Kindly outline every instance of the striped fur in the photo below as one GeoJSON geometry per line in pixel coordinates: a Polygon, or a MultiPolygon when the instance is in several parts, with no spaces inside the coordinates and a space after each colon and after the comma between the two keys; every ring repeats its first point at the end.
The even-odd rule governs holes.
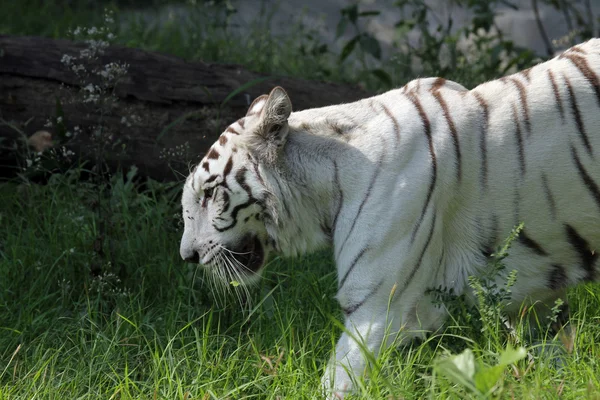
{"type": "Polygon", "coordinates": [[[518,74],[486,83],[471,90],[440,78],[418,79],[399,89],[362,101],[291,113],[291,102],[281,87],[255,100],[245,117],[228,127],[185,183],[182,200],[185,229],[181,243],[182,258],[197,261],[224,278],[255,279],[270,251],[292,256],[331,245],[334,249],[339,281],[338,300],[345,314],[347,332],[343,333],[322,383],[340,396],[352,387],[352,378],[366,367],[360,346],[352,338],[361,338],[367,348],[375,353],[387,339],[386,332],[408,338],[438,329],[446,317],[443,309],[432,304],[426,289],[441,286],[469,296],[467,276],[480,274],[489,255],[517,223],[524,222],[526,227],[504,261],[509,269],[519,271],[508,313],[516,313],[523,301],[551,304],[568,286],[600,279],[596,249],[600,244],[600,154],[600,39],[582,44],[549,61],[518,74]]]}

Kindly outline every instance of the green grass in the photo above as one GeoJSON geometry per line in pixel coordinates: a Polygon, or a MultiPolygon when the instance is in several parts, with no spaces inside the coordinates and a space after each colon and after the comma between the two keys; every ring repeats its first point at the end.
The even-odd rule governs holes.
{"type": "MultiPolygon", "coordinates": [[[[113,178],[111,185],[95,185],[80,180],[76,170],[53,177],[47,185],[0,183],[0,399],[273,399],[320,398],[319,379],[340,333],[341,314],[334,298],[336,287],[335,269],[328,251],[296,260],[274,259],[248,297],[216,292],[200,268],[181,262],[178,251],[181,226],[178,201],[180,187],[149,182],[140,186],[125,178],[113,178]]],[[[268,15],[253,28],[253,34],[240,39],[216,20],[210,25],[192,22],[185,33],[175,21],[159,30],[119,12],[118,42],[122,44],[166,52],[190,59],[239,63],[257,71],[320,79],[352,81],[356,75],[313,39],[297,40],[306,33],[299,24],[285,37],[272,37],[264,28],[268,15]]],[[[378,359],[368,378],[360,381],[354,398],[460,399],[474,396],[436,373],[434,366],[438,357],[470,347],[479,361],[494,365],[510,339],[500,328],[481,334],[474,324],[450,322],[444,331],[405,348],[389,348],[378,359]]],[[[600,399],[600,286],[586,285],[569,291],[573,323],[577,328],[573,352],[559,360],[539,345],[527,347],[533,357],[503,371],[500,398],[531,398],[600,399]]],[[[103,6],[78,1],[0,0],[0,33],[67,37],[70,28],[101,24],[103,6]]],[[[478,80],[463,70],[466,79],[478,80]]],[[[456,321],[465,321],[464,313],[456,321]]]]}
{"type": "MultiPolygon", "coordinates": [[[[242,307],[233,295],[216,296],[198,268],[181,262],[178,253],[179,228],[177,188],[152,183],[139,190],[130,181],[114,178],[112,189],[76,182],[76,173],[66,177],[55,176],[47,186],[0,184],[0,399],[101,399],[319,398],[319,378],[340,331],[336,322],[341,316],[333,297],[336,285],[334,267],[327,252],[298,260],[272,260],[261,282],[242,307]]],[[[531,366],[527,360],[516,364],[518,373],[507,368],[503,376],[503,398],[600,398],[600,287],[588,285],[570,291],[577,333],[574,352],[565,356],[559,365],[554,357],[536,354],[531,366]]],[[[400,349],[389,349],[377,360],[382,372],[373,371],[354,398],[465,398],[466,392],[433,372],[432,364],[447,349],[471,348],[479,359],[493,365],[508,339],[500,331],[478,336],[470,326],[450,327],[443,334],[437,334],[425,342],[400,349]]]]}

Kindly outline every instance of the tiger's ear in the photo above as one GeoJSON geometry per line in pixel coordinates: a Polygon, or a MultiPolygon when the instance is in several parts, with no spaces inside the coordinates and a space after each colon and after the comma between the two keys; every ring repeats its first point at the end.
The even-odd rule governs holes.
{"type": "Polygon", "coordinates": [[[264,106],[266,99],[267,101],[268,95],[264,94],[255,99],[251,104],[248,109],[246,116],[255,115],[260,113],[264,106]]]}
{"type": "Polygon", "coordinates": [[[284,145],[289,132],[288,119],[292,111],[292,107],[290,99],[284,89],[280,87],[275,87],[270,93],[266,99],[262,96],[256,99],[250,108],[249,113],[253,113],[260,112],[259,118],[259,122],[251,140],[252,147],[256,154],[262,161],[269,162],[275,161],[284,145]]]}

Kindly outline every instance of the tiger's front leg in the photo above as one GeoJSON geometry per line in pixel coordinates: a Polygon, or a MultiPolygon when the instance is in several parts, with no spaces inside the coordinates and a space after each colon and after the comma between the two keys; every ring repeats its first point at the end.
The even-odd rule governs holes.
{"type": "Polygon", "coordinates": [[[365,300],[344,307],[344,313],[346,314],[344,330],[336,346],[335,353],[330,360],[322,380],[322,385],[328,399],[340,399],[353,390],[353,380],[362,375],[369,359],[376,356],[385,343],[394,339],[399,330],[396,321],[388,311],[388,296],[382,296],[383,293],[390,292],[380,287],[376,287],[367,292],[365,300]]]}

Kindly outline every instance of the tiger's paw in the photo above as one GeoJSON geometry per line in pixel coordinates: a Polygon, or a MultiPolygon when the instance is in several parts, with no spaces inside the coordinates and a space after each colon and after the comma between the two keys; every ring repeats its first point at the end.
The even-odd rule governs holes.
{"type": "Polygon", "coordinates": [[[337,374],[338,370],[336,372],[335,378],[331,371],[328,367],[322,379],[321,384],[323,394],[325,399],[330,400],[335,400],[342,399],[352,391],[352,382],[346,371],[342,369],[341,374],[337,374]]]}

